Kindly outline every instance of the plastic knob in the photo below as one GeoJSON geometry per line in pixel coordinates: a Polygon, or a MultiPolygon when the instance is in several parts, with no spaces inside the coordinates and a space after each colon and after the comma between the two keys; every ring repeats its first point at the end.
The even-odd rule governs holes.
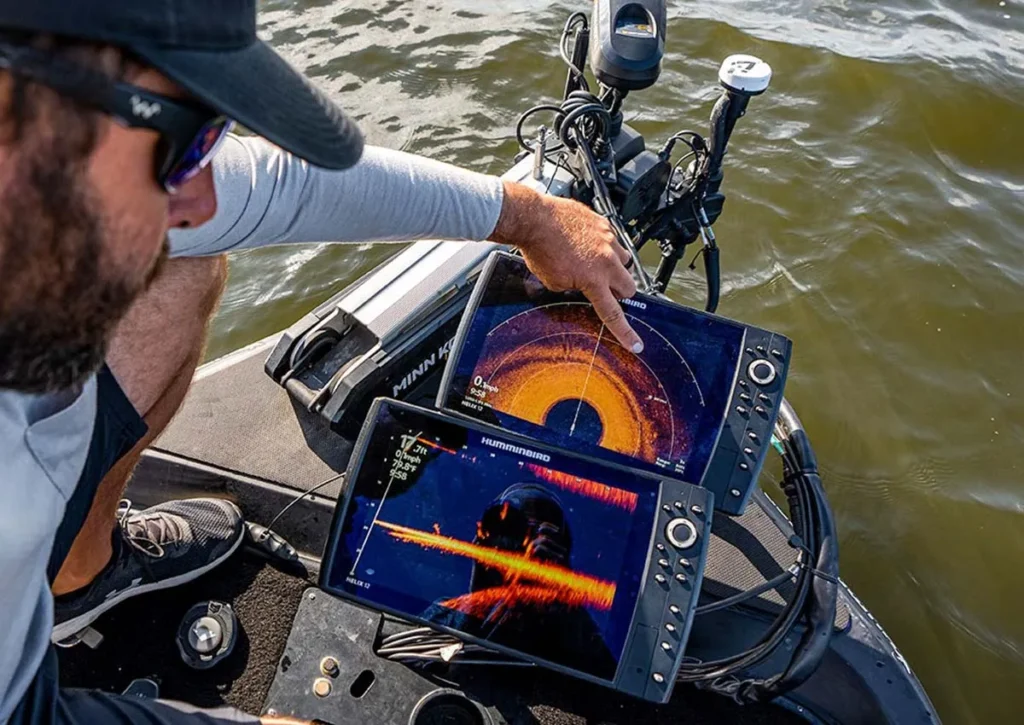
{"type": "Polygon", "coordinates": [[[676,518],[669,522],[666,527],[666,535],[670,543],[675,547],[679,549],[686,549],[692,546],[696,542],[698,535],[695,525],[687,519],[683,518],[676,518]]]}
{"type": "Polygon", "coordinates": [[[748,372],[748,376],[756,383],[761,386],[768,385],[775,381],[777,374],[776,366],[767,360],[755,360],[749,365],[748,372]]]}

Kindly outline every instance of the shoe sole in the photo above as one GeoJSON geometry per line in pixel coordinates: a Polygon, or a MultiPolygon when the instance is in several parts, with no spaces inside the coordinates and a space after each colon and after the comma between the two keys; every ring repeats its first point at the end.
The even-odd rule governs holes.
{"type": "Polygon", "coordinates": [[[73,637],[89,626],[103,614],[121,602],[132,597],[181,585],[196,579],[215,568],[235,553],[245,539],[246,528],[244,524],[237,539],[227,552],[203,567],[163,580],[126,589],[107,600],[94,609],[77,617],[55,625],[51,635],[51,641],[56,644],[73,637]]]}

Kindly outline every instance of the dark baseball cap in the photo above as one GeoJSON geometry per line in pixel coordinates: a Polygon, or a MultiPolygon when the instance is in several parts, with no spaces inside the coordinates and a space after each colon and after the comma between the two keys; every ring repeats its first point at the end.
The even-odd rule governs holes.
{"type": "Polygon", "coordinates": [[[342,169],[354,165],[362,154],[363,138],[355,123],[304,77],[256,35],[256,0],[1,0],[0,5],[0,28],[30,31],[108,43],[130,51],[180,85],[205,104],[311,164],[330,169],[342,169]]]}

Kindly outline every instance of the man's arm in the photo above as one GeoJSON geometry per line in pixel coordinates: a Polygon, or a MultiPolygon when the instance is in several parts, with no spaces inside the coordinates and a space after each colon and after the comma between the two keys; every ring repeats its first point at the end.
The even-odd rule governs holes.
{"type": "Polygon", "coordinates": [[[356,167],[343,171],[328,171],[313,166],[256,137],[229,136],[212,164],[218,205],[214,218],[195,230],[171,230],[171,253],[175,256],[200,256],[285,243],[403,241],[427,238],[485,240],[495,229],[503,205],[503,187],[499,179],[403,152],[368,146],[356,167]]]}
{"type": "Polygon", "coordinates": [[[357,166],[343,172],[318,169],[260,139],[230,136],[212,164],[219,208],[212,220],[195,230],[172,230],[170,237],[172,256],[201,256],[283,243],[397,241],[431,238],[438,239],[491,240],[519,247],[531,270],[552,290],[581,289],[614,336],[627,348],[640,353],[643,344],[628,323],[616,298],[631,297],[637,289],[625,265],[630,255],[618,245],[606,220],[578,202],[538,194],[530,188],[411,154],[369,146],[357,166]]]}

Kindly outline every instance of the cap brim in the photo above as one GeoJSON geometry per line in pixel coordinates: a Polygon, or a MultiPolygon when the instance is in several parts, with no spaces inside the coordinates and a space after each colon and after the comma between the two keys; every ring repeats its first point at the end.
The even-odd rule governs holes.
{"type": "Polygon", "coordinates": [[[364,138],[355,123],[339,108],[263,41],[258,41],[244,48],[230,51],[196,51],[132,45],[133,51],[206,104],[282,148],[316,166],[331,169],[348,169],[360,159],[364,138]]]}

